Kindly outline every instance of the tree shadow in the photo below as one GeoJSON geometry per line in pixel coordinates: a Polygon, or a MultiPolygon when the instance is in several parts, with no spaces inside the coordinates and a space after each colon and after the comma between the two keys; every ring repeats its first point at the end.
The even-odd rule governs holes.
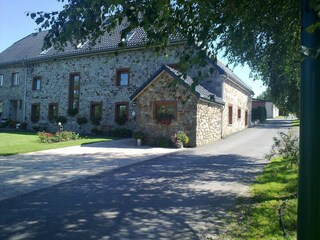
{"type": "Polygon", "coordinates": [[[200,239],[207,231],[217,232],[223,227],[222,222],[227,210],[232,207],[239,196],[246,197],[247,187],[261,171],[264,165],[255,159],[237,155],[209,155],[199,156],[190,151],[182,152],[157,158],[144,162],[102,173],[98,175],[76,180],[26,194],[13,198],[0,201],[0,239],[11,239],[15,238],[32,239],[200,239]]]}

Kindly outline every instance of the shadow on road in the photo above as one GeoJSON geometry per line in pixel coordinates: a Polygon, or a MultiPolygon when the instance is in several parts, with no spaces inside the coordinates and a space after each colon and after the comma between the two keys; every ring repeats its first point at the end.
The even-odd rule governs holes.
{"type": "Polygon", "coordinates": [[[52,187],[36,191],[17,197],[0,201],[0,239],[144,239],[199,239],[204,230],[209,230],[219,229],[219,222],[225,214],[225,209],[231,206],[237,197],[243,193],[254,178],[262,168],[262,164],[257,164],[254,159],[248,158],[238,155],[200,156],[194,155],[190,152],[181,152],[181,153],[169,155],[100,174],[95,176],[60,184],[52,187]]]}

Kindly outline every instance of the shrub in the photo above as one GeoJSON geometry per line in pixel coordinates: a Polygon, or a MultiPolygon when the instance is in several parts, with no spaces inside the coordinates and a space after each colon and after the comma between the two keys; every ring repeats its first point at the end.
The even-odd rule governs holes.
{"type": "Polygon", "coordinates": [[[94,125],[99,125],[101,120],[101,117],[94,117],[92,118],[91,119],[91,123],[94,125]]]}
{"type": "Polygon", "coordinates": [[[79,110],[76,108],[72,109],[69,109],[68,112],[69,117],[70,116],[74,116],[78,114],[79,110]]]}
{"type": "Polygon", "coordinates": [[[52,143],[66,141],[70,141],[79,139],[79,134],[76,133],[71,131],[59,131],[55,133],[43,132],[38,132],[38,136],[40,140],[40,142],[45,143],[52,143]]]}
{"type": "Polygon", "coordinates": [[[125,124],[128,120],[128,118],[125,114],[124,116],[118,117],[115,121],[121,126],[125,124]]]}
{"type": "Polygon", "coordinates": [[[162,137],[154,139],[154,141],[150,144],[153,146],[167,148],[172,147],[172,143],[170,138],[162,137]]]}
{"type": "Polygon", "coordinates": [[[132,131],[130,129],[124,128],[118,128],[116,129],[115,129],[109,132],[110,136],[115,137],[125,138],[129,138],[132,137],[132,131]]]}
{"type": "Polygon", "coordinates": [[[144,134],[140,131],[136,132],[133,134],[133,136],[136,140],[137,139],[143,139],[144,138],[144,134]]]}
{"type": "Polygon", "coordinates": [[[276,156],[281,156],[284,160],[288,161],[291,165],[298,165],[299,157],[299,137],[295,135],[295,133],[291,131],[287,132],[289,133],[281,132],[277,135],[279,136],[273,138],[274,142],[271,149],[270,153],[265,155],[265,157],[269,160],[276,156]]]}
{"type": "Polygon", "coordinates": [[[174,134],[171,138],[171,140],[174,146],[178,147],[182,147],[189,142],[189,138],[186,134],[186,133],[182,131],[178,131],[178,132],[174,134]]]}
{"type": "Polygon", "coordinates": [[[77,119],[77,123],[80,125],[86,124],[88,121],[88,119],[87,118],[83,116],[84,117],[78,117],[77,119]]]}

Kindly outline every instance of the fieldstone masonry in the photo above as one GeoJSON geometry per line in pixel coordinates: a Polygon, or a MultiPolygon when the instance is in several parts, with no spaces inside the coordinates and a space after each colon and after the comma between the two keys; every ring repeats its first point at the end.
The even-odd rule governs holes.
{"type": "MultiPolygon", "coordinates": [[[[68,120],[64,127],[67,129],[82,133],[90,133],[96,126],[90,123],[90,107],[92,102],[101,102],[103,111],[102,120],[100,125],[109,128],[125,127],[134,130],[142,130],[151,138],[169,136],[179,130],[185,131],[190,138],[190,146],[196,146],[206,144],[225,136],[241,130],[247,127],[244,121],[245,111],[251,112],[251,93],[239,84],[216,71],[212,71],[215,66],[211,63],[200,70],[202,74],[201,81],[215,92],[216,96],[221,97],[225,102],[225,106],[197,99],[185,86],[179,85],[174,92],[167,88],[167,83],[173,79],[167,74],[163,74],[142,93],[135,102],[130,101],[130,97],[163,64],[174,64],[178,62],[176,55],[183,50],[182,45],[172,45],[168,52],[156,56],[150,49],[138,48],[124,51],[120,51],[116,54],[111,52],[100,52],[92,54],[58,57],[45,60],[30,61],[26,64],[22,63],[0,66],[0,72],[4,77],[4,84],[0,89],[0,99],[3,103],[3,111],[2,118],[6,118],[27,123],[28,129],[32,130],[36,124],[31,122],[31,104],[40,104],[40,118],[39,123],[46,123],[49,131],[56,131],[58,127],[56,123],[48,120],[48,106],[53,103],[58,104],[58,116],[66,116],[68,120]],[[177,119],[167,126],[159,124],[153,119],[153,102],[158,100],[177,101],[177,119]],[[68,116],[69,82],[72,73],[78,73],[80,77],[80,96],[79,113],[76,117],[68,116]],[[115,105],[120,102],[127,102],[129,107],[129,120],[125,125],[119,126],[115,121],[115,105]],[[123,68],[130,69],[129,86],[116,86],[116,71],[123,68]],[[32,82],[35,77],[41,77],[41,90],[32,90],[32,82]],[[14,72],[19,72],[19,86],[11,86],[11,77],[14,72]],[[233,125],[228,124],[228,105],[233,105],[233,125]],[[76,121],[78,116],[85,117],[89,120],[86,124],[80,126],[76,121]],[[241,109],[241,118],[237,118],[237,108],[241,109]]],[[[198,77],[199,69],[192,67],[188,73],[192,78],[198,77]]]]}

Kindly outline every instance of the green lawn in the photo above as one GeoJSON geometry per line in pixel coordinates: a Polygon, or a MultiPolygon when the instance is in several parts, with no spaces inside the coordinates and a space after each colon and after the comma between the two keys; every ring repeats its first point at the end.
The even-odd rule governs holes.
{"type": "Polygon", "coordinates": [[[292,126],[295,127],[300,126],[300,121],[298,118],[297,120],[293,120],[292,122],[292,126]]]}
{"type": "Polygon", "coordinates": [[[298,176],[297,171],[297,166],[288,167],[288,163],[276,157],[265,169],[262,175],[258,177],[255,183],[251,187],[251,192],[253,197],[249,202],[247,201],[239,205],[236,211],[232,212],[226,226],[226,234],[220,239],[244,239],[251,240],[262,239],[269,240],[284,239],[283,231],[279,223],[279,209],[282,204],[283,200],[288,199],[286,206],[283,212],[283,222],[290,239],[296,239],[297,221],[297,182],[298,176]]]}
{"type": "Polygon", "coordinates": [[[22,153],[32,152],[37,151],[51,149],[78,145],[91,143],[111,140],[111,138],[99,137],[86,137],[79,140],[73,141],[54,143],[41,143],[38,138],[37,133],[31,132],[14,131],[10,132],[11,131],[4,131],[6,132],[0,130],[0,156],[12,155],[22,153]]]}

